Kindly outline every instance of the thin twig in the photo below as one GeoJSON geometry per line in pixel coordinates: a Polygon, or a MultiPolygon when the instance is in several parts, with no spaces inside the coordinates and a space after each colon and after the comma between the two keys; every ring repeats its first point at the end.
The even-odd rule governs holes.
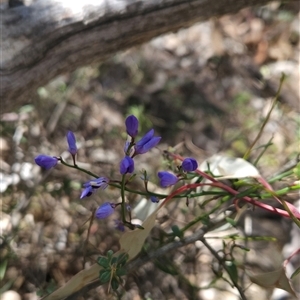
{"type": "Polygon", "coordinates": [[[83,269],[84,269],[86,261],[86,255],[87,249],[90,233],[90,232],[94,218],[96,210],[96,208],[94,208],[92,212],[92,213],[88,229],[88,231],[86,239],[84,243],[83,250],[83,269]]]}
{"type": "Polygon", "coordinates": [[[247,300],[243,290],[238,284],[232,277],[230,271],[228,271],[228,268],[225,263],[223,259],[219,255],[209,244],[204,237],[205,236],[203,236],[198,239],[207,247],[207,248],[211,253],[218,261],[220,265],[222,265],[230,277],[231,279],[231,281],[238,291],[240,295],[242,300],[247,300]]]}

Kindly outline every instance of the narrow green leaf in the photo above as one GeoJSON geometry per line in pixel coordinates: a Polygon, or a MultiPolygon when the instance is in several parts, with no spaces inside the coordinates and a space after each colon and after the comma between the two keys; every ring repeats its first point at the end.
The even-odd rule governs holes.
{"type": "Polygon", "coordinates": [[[226,269],[230,276],[231,280],[235,283],[237,283],[238,279],[238,273],[236,265],[233,261],[227,261],[226,264],[226,269]]]}
{"type": "Polygon", "coordinates": [[[238,224],[237,223],[234,219],[227,217],[225,218],[228,223],[234,227],[238,224]]]}
{"type": "Polygon", "coordinates": [[[6,272],[8,260],[6,259],[4,260],[0,263],[0,279],[1,281],[4,277],[6,272]]]}
{"type": "Polygon", "coordinates": [[[237,247],[245,251],[249,252],[250,250],[250,248],[248,248],[243,245],[235,244],[235,247],[237,247]]]}
{"type": "Polygon", "coordinates": [[[298,267],[293,273],[291,276],[291,279],[294,279],[299,273],[300,275],[300,267],[298,267]]]}

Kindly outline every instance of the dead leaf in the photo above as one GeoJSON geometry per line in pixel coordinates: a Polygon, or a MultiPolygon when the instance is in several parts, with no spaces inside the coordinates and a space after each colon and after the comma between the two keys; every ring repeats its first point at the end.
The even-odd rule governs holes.
{"type": "Polygon", "coordinates": [[[122,235],[119,241],[121,247],[120,251],[123,252],[127,253],[129,256],[129,260],[135,257],[141,250],[144,243],[150,232],[154,226],[157,212],[161,206],[158,206],[156,210],[150,215],[148,217],[142,224],[143,230],[139,229],[132,231],[127,232],[122,235]]]}
{"type": "Polygon", "coordinates": [[[296,297],[296,295],[291,285],[290,281],[286,275],[285,271],[283,267],[280,268],[274,271],[260,274],[248,274],[251,281],[256,284],[265,288],[277,288],[282,289],[288,292],[294,296],[296,297]]]}

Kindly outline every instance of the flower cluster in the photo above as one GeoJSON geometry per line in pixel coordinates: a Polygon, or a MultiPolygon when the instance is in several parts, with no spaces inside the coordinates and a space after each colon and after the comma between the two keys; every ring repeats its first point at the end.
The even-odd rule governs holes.
{"type": "MultiPolygon", "coordinates": [[[[161,137],[155,136],[153,129],[149,130],[146,134],[136,141],[135,140],[139,132],[139,120],[133,115],[129,115],[125,121],[126,131],[130,139],[125,142],[124,150],[125,156],[121,161],[119,167],[119,171],[122,176],[122,180],[120,181],[110,179],[106,177],[97,177],[95,174],[95,179],[90,180],[83,184],[83,189],[80,196],[80,199],[91,196],[96,190],[105,190],[110,184],[112,185],[117,184],[121,189],[125,189],[125,175],[134,173],[135,167],[134,159],[137,155],[141,155],[149,151],[157,145],[160,141],[161,137]]],[[[81,170],[89,174],[93,174],[78,167],[76,163],[76,157],[78,150],[74,133],[69,130],[66,136],[68,145],[68,150],[73,158],[73,165],[68,164],[60,157],[54,157],[41,154],[35,158],[35,162],[40,166],[46,169],[50,169],[56,166],[60,160],[62,164],[81,170]]],[[[122,196],[122,203],[116,203],[106,202],[99,206],[94,216],[99,219],[106,218],[113,214],[118,205],[122,205],[122,220],[115,220],[115,227],[124,232],[124,226],[129,224],[131,228],[136,228],[136,226],[131,224],[131,209],[125,202],[124,196],[122,196]],[[127,222],[124,214],[125,210],[128,213],[130,222],[127,222]]],[[[195,171],[198,167],[197,161],[193,158],[185,158],[179,168],[179,175],[164,171],[158,172],[161,187],[168,187],[174,185],[180,180],[185,178],[186,173],[195,171]]],[[[145,170],[142,178],[145,184],[146,191],[148,191],[147,185],[149,180],[149,178],[145,170]]],[[[160,199],[152,195],[149,199],[154,203],[158,203],[160,199]]]]}

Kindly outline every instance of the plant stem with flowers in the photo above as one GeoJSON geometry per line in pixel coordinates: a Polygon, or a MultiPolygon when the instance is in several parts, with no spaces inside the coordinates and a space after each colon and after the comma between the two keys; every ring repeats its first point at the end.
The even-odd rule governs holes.
{"type": "MultiPolygon", "coordinates": [[[[164,188],[175,186],[175,188],[170,194],[163,194],[149,191],[148,186],[149,179],[146,171],[143,171],[143,178],[145,190],[135,190],[127,186],[130,181],[134,178],[134,173],[136,168],[134,160],[136,156],[144,154],[157,146],[162,137],[155,136],[153,128],[149,131],[140,139],[136,141],[139,123],[136,117],[132,115],[127,117],[125,123],[129,141],[125,141],[124,152],[124,156],[119,165],[120,180],[100,176],[90,171],[80,167],[76,162],[77,151],[76,140],[74,133],[70,131],[67,134],[68,149],[72,157],[73,164],[70,164],[61,157],[55,157],[44,155],[39,155],[35,158],[35,162],[40,166],[46,169],[50,169],[56,166],[59,162],[66,166],[85,173],[93,178],[83,184],[83,189],[79,198],[82,199],[90,196],[99,190],[103,190],[110,186],[120,189],[121,203],[106,202],[102,203],[95,211],[94,216],[98,219],[104,219],[114,214],[117,207],[121,206],[121,220],[115,220],[115,224],[117,229],[124,231],[126,226],[129,230],[144,229],[140,225],[132,223],[131,210],[126,200],[126,192],[134,193],[148,197],[153,203],[158,203],[163,199],[161,206],[166,205],[173,199],[185,199],[188,207],[190,199],[206,195],[213,195],[209,202],[218,200],[211,209],[201,215],[196,217],[182,228],[174,231],[174,236],[184,237],[184,233],[191,227],[200,222],[206,222],[216,212],[220,210],[224,203],[232,201],[237,212],[240,208],[238,203],[245,202],[252,206],[256,206],[275,214],[292,219],[300,228],[300,214],[296,207],[291,204],[279,199],[279,192],[274,191],[268,182],[261,178],[257,179],[258,183],[249,187],[246,191],[241,192],[234,187],[232,187],[218,180],[211,174],[199,170],[197,160],[191,157],[184,158],[176,154],[166,151],[165,153],[171,162],[181,162],[173,172],[165,171],[159,171],[157,175],[160,186],[164,188]],[[283,209],[277,208],[273,206],[262,202],[257,198],[262,197],[267,194],[274,197],[283,207],[283,209]],[[217,188],[217,190],[204,190],[198,191],[204,187],[217,188]],[[194,182],[189,181],[194,178],[194,182]]],[[[290,190],[300,190],[300,185],[295,185],[289,189],[281,190],[280,195],[283,195],[290,190]]],[[[238,290],[243,299],[245,299],[244,293],[234,278],[233,284],[238,290]]],[[[216,253],[206,242],[203,235],[200,240],[206,245],[216,258],[216,253]]],[[[106,279],[113,274],[107,269],[101,276],[106,279]]],[[[243,180],[239,181],[240,186],[247,186],[243,180]]],[[[207,201],[201,204],[204,208],[207,203],[207,201]]],[[[115,280],[115,286],[119,286],[115,280]]],[[[292,174],[288,171],[288,176],[292,174]]],[[[120,280],[117,275],[116,280],[120,280]]]]}

